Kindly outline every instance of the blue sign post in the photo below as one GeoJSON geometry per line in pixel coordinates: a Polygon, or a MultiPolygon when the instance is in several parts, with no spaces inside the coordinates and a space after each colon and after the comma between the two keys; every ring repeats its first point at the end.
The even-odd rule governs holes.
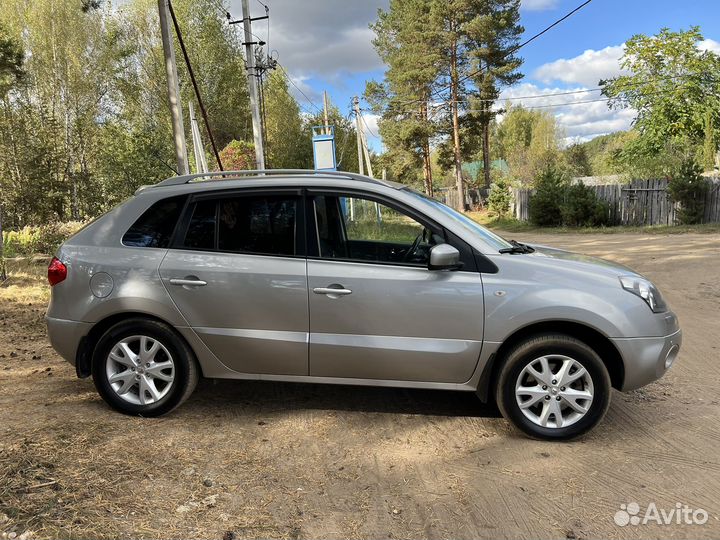
{"type": "Polygon", "coordinates": [[[324,127],[326,126],[312,126],[313,137],[312,140],[313,146],[314,166],[315,170],[337,170],[335,141],[334,126],[324,127]]]}

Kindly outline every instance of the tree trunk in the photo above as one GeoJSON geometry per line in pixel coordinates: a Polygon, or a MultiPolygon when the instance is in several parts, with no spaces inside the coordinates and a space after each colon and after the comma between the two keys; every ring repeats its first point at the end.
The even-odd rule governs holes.
{"type": "Polygon", "coordinates": [[[481,119],[482,125],[482,149],[483,161],[484,183],[486,189],[490,189],[491,179],[491,167],[489,141],[489,129],[490,125],[489,116],[489,109],[490,105],[486,102],[482,102],[482,109],[483,111],[481,119]]]}
{"type": "Polygon", "coordinates": [[[460,147],[460,140],[458,110],[458,85],[459,87],[457,64],[457,41],[454,40],[451,47],[451,81],[450,85],[451,91],[451,104],[453,127],[454,167],[455,182],[458,195],[458,211],[465,211],[465,197],[462,173],[462,161],[460,147]]]}
{"type": "MultiPolygon", "coordinates": [[[[422,144],[422,151],[424,186],[426,194],[432,197],[433,195],[433,184],[431,162],[431,153],[428,139],[425,139],[422,144]]],[[[424,122],[428,122],[428,114],[427,103],[423,102],[420,108],[420,113],[421,117],[424,122]]]]}
{"type": "Polygon", "coordinates": [[[4,282],[7,279],[5,262],[4,251],[2,221],[2,202],[0,202],[0,283],[4,282]]]}
{"type": "Polygon", "coordinates": [[[483,172],[485,176],[485,189],[490,189],[490,125],[490,105],[484,101],[482,107],[483,111],[482,116],[483,155],[483,172]]]}

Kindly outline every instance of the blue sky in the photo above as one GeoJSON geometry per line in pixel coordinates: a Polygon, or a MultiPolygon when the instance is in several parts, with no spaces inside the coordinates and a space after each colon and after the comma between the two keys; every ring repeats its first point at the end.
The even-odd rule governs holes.
{"type": "MultiPolygon", "coordinates": [[[[664,26],[676,30],[699,24],[706,41],[702,46],[720,53],[720,0],[593,0],[589,5],[523,49],[520,54],[525,60],[522,70],[526,75],[522,82],[504,92],[504,96],[512,99],[540,94],[596,88],[598,79],[618,75],[623,43],[636,33],[655,34],[664,26]]],[[[377,8],[387,8],[387,0],[263,0],[270,8],[270,48],[276,50],[280,61],[295,83],[311,100],[306,99],[295,88],[291,89],[302,107],[311,110],[322,103],[322,91],[327,90],[333,102],[346,114],[352,95],[362,95],[367,79],[382,80],[383,66],[370,44],[373,36],[367,26],[376,19],[377,8]]],[[[634,116],[633,111],[609,111],[604,102],[586,104],[555,106],[573,101],[584,101],[600,98],[598,91],[569,96],[517,100],[527,106],[541,106],[556,115],[568,140],[587,140],[597,135],[628,128],[634,116]]],[[[580,4],[582,0],[523,0],[521,18],[527,38],[580,4]]],[[[367,114],[369,144],[376,150],[381,150],[381,142],[377,137],[376,118],[367,114]]],[[[259,0],[250,0],[252,16],[264,15],[264,9],[259,0]]],[[[240,0],[230,0],[228,5],[233,16],[239,18],[241,14],[240,0]]],[[[262,20],[253,29],[264,40],[267,35],[267,24],[262,20]]]]}

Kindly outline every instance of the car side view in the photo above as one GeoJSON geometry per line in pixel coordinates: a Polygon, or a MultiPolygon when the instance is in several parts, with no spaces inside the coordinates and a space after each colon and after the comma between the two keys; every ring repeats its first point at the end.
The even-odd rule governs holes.
{"type": "Polygon", "coordinates": [[[173,410],[191,394],[199,377],[426,388],[476,392],[482,401],[496,400],[502,414],[527,435],[547,439],[568,439],[587,432],[601,420],[609,405],[612,388],[627,392],[660,378],[674,362],[683,339],[677,318],[652,283],[632,270],[613,263],[547,247],[507,241],[458,212],[403,185],[343,172],[269,170],[211,173],[175,177],[138,190],[134,196],[81,230],[60,247],[47,272],[53,290],[46,318],[52,347],[75,366],[78,377],[92,376],[98,392],[110,406],[126,414],[157,416],[173,410]]]}

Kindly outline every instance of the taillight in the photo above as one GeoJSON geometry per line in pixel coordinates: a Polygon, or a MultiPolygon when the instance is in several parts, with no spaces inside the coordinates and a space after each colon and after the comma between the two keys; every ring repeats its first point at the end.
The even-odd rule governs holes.
{"type": "Polygon", "coordinates": [[[57,257],[53,257],[48,267],[48,280],[51,286],[53,286],[65,280],[67,276],[67,268],[65,264],[61,262],[57,257]]]}

